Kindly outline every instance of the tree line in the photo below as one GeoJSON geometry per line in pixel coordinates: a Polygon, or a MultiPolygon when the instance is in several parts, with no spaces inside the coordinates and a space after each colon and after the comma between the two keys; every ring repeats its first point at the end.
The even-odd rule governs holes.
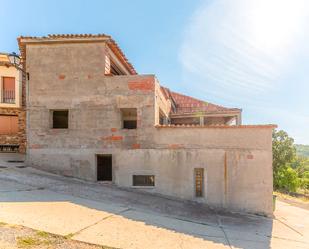
{"type": "Polygon", "coordinates": [[[309,192],[309,157],[298,155],[296,152],[296,147],[294,144],[294,139],[290,137],[285,131],[281,130],[274,130],[272,135],[273,145],[272,143],[273,155],[273,169],[274,189],[289,192],[296,192],[305,193],[305,194],[309,192]]]}

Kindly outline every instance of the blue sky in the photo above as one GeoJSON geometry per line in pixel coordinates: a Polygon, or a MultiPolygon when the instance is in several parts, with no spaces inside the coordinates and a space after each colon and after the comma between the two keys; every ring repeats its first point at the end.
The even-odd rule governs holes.
{"type": "Polygon", "coordinates": [[[0,27],[0,51],[5,52],[18,51],[16,37],[20,35],[35,36],[62,33],[105,33],[113,36],[139,73],[155,73],[162,84],[176,91],[215,103],[231,107],[243,108],[243,123],[248,124],[274,123],[279,125],[279,129],[285,129],[298,143],[309,144],[309,1],[305,0],[172,0],[168,1],[160,0],[153,1],[137,0],[90,1],[72,0],[63,1],[57,0],[49,1],[27,0],[29,1],[0,0],[2,23],[0,27]]]}

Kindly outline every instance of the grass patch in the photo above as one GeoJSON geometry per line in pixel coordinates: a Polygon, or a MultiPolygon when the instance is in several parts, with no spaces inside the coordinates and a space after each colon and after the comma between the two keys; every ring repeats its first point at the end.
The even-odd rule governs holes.
{"type": "Polygon", "coordinates": [[[43,238],[47,238],[51,235],[49,233],[42,231],[37,231],[36,235],[39,237],[43,238]]]}
{"type": "Polygon", "coordinates": [[[29,236],[25,236],[27,237],[17,237],[17,243],[18,247],[24,248],[28,248],[31,247],[29,248],[36,246],[41,245],[41,241],[36,238],[29,236]]]}
{"type": "Polygon", "coordinates": [[[4,222],[0,222],[0,226],[4,226],[8,224],[4,222]]]}
{"type": "Polygon", "coordinates": [[[31,248],[39,246],[48,245],[52,244],[52,242],[49,238],[50,235],[47,233],[43,231],[37,231],[35,235],[31,236],[17,237],[17,246],[20,248],[31,248]]]}
{"type": "Polygon", "coordinates": [[[275,195],[285,199],[287,199],[300,202],[309,203],[309,198],[305,196],[300,196],[298,197],[294,195],[289,194],[284,192],[274,191],[274,193],[275,195]]]}
{"type": "Polygon", "coordinates": [[[75,235],[72,233],[70,233],[66,235],[63,237],[66,239],[70,239],[75,235]]]}

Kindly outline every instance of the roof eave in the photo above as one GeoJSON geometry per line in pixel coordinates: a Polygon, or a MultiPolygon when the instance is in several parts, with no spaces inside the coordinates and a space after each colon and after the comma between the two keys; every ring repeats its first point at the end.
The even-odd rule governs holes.
{"type": "Polygon", "coordinates": [[[230,109],[232,110],[216,111],[198,111],[194,112],[180,113],[171,113],[171,117],[179,118],[184,117],[190,117],[199,115],[200,116],[212,116],[210,115],[217,116],[228,116],[237,115],[241,114],[242,110],[243,109],[230,109]]]}

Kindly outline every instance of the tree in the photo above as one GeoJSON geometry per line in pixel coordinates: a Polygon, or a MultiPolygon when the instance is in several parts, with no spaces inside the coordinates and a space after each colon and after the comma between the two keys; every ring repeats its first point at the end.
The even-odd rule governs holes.
{"type": "Polygon", "coordinates": [[[279,189],[291,192],[296,192],[297,188],[300,186],[301,182],[299,178],[298,177],[297,173],[294,169],[289,166],[285,167],[287,168],[283,167],[279,168],[279,170],[277,173],[277,180],[276,182],[277,186],[279,189]]]}
{"type": "MultiPolygon", "coordinates": [[[[283,187],[282,186],[282,180],[280,183],[280,178],[287,176],[287,175],[283,173],[295,159],[296,157],[296,150],[293,144],[294,143],[294,139],[288,136],[288,135],[285,131],[281,130],[277,131],[278,130],[274,130],[272,135],[273,143],[272,147],[273,151],[273,169],[274,183],[274,187],[275,189],[283,187]]],[[[288,173],[288,179],[293,174],[290,169],[288,173]]]]}

